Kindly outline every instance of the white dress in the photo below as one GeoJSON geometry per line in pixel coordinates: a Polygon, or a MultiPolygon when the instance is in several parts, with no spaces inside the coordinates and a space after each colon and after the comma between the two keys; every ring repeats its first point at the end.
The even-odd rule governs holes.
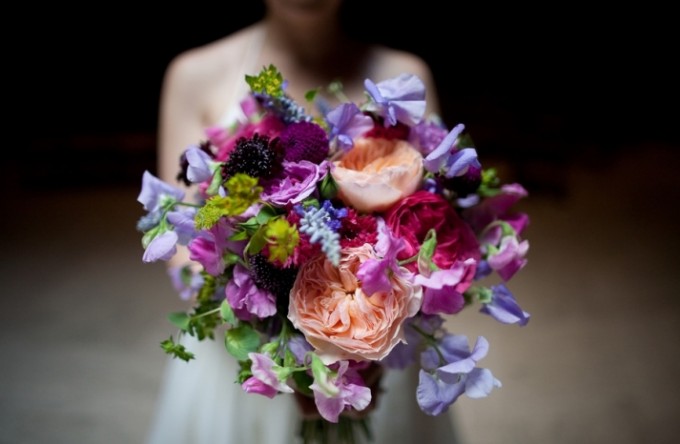
{"type": "MultiPolygon", "coordinates": [[[[185,334],[182,343],[197,356],[188,363],[178,359],[169,358],[163,377],[146,443],[151,444],[282,444],[300,443],[298,436],[300,421],[298,408],[292,395],[280,395],[272,399],[259,395],[246,393],[235,381],[239,370],[236,360],[224,349],[223,341],[217,331],[215,340],[200,341],[185,334]]],[[[388,371],[382,381],[383,392],[379,398],[377,407],[371,414],[372,431],[375,439],[371,444],[417,443],[440,444],[453,444],[458,443],[448,414],[432,417],[421,412],[416,401],[417,369],[388,371]]],[[[246,83],[242,79],[234,89],[231,104],[220,124],[230,124],[239,117],[240,109],[238,103],[247,94],[246,83]]],[[[243,76],[260,70],[255,65],[263,35],[252,39],[250,49],[244,53],[250,58],[243,65],[243,76]]]]}

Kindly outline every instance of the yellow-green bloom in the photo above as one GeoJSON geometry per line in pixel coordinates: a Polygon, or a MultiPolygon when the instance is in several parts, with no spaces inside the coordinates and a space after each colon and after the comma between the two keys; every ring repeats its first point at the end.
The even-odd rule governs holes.
{"type": "Polygon", "coordinates": [[[267,241],[269,249],[269,259],[272,263],[277,260],[284,263],[293,252],[299,243],[299,233],[294,225],[290,225],[286,219],[282,218],[276,218],[269,221],[265,229],[265,237],[267,241]]]}

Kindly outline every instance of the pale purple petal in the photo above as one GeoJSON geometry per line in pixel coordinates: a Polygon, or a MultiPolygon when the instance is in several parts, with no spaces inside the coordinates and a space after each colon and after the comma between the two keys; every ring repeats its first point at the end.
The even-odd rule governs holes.
{"type": "Polygon", "coordinates": [[[271,180],[264,183],[265,191],[261,194],[261,199],[274,205],[282,207],[298,204],[310,196],[316,191],[318,183],[328,174],[330,166],[329,162],[325,161],[318,165],[312,162],[305,160],[298,162],[283,162],[284,173],[279,177],[271,180]]]}
{"type": "Polygon", "coordinates": [[[476,365],[477,361],[484,357],[488,351],[488,341],[484,338],[480,336],[471,354],[467,357],[450,363],[438,369],[437,372],[438,376],[443,380],[447,382],[455,382],[460,374],[469,373],[476,365]]]}
{"type": "Polygon", "coordinates": [[[418,404],[423,412],[434,417],[448,410],[449,406],[454,403],[459,396],[464,393],[465,388],[463,383],[448,384],[442,381],[437,379],[432,375],[420,369],[419,378],[419,382],[416,393],[418,404]]]}
{"type": "Polygon", "coordinates": [[[454,314],[460,312],[465,305],[465,301],[463,295],[457,291],[456,291],[454,287],[448,287],[441,289],[425,288],[423,295],[423,300],[421,308],[422,312],[428,314],[436,314],[440,313],[449,314],[454,314]]]}
{"type": "Polygon", "coordinates": [[[453,149],[460,135],[466,127],[462,124],[458,124],[453,128],[441,142],[424,160],[424,166],[426,170],[432,173],[439,173],[442,168],[444,168],[453,149]]]}
{"type": "Polygon", "coordinates": [[[475,148],[464,148],[452,154],[447,160],[444,175],[445,177],[450,178],[464,174],[470,166],[472,166],[481,169],[481,165],[478,160],[477,154],[475,148]]]}
{"type": "Polygon", "coordinates": [[[308,352],[313,350],[313,348],[307,341],[304,336],[300,335],[296,335],[289,339],[288,344],[288,348],[291,352],[295,358],[296,362],[299,364],[305,364],[305,357],[308,352]]]}
{"type": "Polygon", "coordinates": [[[511,208],[522,198],[528,195],[527,191],[519,184],[507,184],[502,186],[499,194],[483,200],[477,205],[466,209],[463,213],[464,219],[468,221],[475,232],[480,231],[497,219],[506,219],[511,208]]]}
{"type": "Polygon", "coordinates": [[[424,115],[426,106],[425,97],[425,86],[421,79],[412,74],[402,74],[397,77],[380,82],[376,84],[367,78],[364,83],[367,93],[370,95],[378,109],[378,113],[384,118],[389,125],[395,125],[399,121],[410,126],[418,124],[422,119],[424,115]]]}
{"type": "Polygon", "coordinates": [[[233,275],[227,286],[225,291],[226,297],[235,314],[239,319],[246,320],[251,320],[251,315],[255,315],[261,318],[271,316],[276,313],[275,297],[270,292],[258,288],[255,284],[250,274],[247,269],[239,264],[236,264],[233,269],[233,275]]]}
{"type": "Polygon", "coordinates": [[[498,321],[505,324],[516,324],[523,326],[527,324],[530,318],[530,314],[522,310],[509,290],[506,286],[501,284],[501,285],[491,287],[492,293],[492,297],[491,301],[483,306],[480,311],[491,316],[498,321]]]}
{"type": "Polygon", "coordinates": [[[356,384],[347,384],[343,390],[343,396],[346,403],[352,406],[355,410],[360,411],[368,407],[372,398],[371,390],[368,387],[356,384]]]}
{"type": "Polygon", "coordinates": [[[441,143],[448,133],[448,131],[442,126],[433,122],[422,122],[413,127],[409,135],[409,140],[414,146],[418,147],[423,156],[429,155],[441,143]]]}
{"type": "Polygon", "coordinates": [[[213,173],[211,166],[212,160],[208,154],[197,146],[190,146],[185,152],[185,156],[188,163],[187,177],[191,183],[200,183],[212,179],[213,173]]]}
{"type": "Polygon", "coordinates": [[[255,377],[251,377],[244,381],[241,386],[245,392],[250,393],[259,394],[270,398],[274,398],[278,393],[277,389],[266,384],[255,377]]]}
{"type": "Polygon", "coordinates": [[[143,172],[142,184],[142,188],[137,199],[139,202],[143,204],[145,210],[152,212],[158,210],[162,203],[163,197],[170,197],[177,201],[181,201],[185,195],[184,191],[161,180],[148,171],[143,172]]]}
{"type": "Polygon", "coordinates": [[[357,272],[356,276],[361,282],[362,291],[367,295],[371,295],[378,292],[389,293],[392,289],[392,285],[387,272],[389,268],[389,264],[387,260],[383,260],[369,259],[362,263],[357,272]]]}
{"type": "Polygon", "coordinates": [[[274,295],[267,291],[255,287],[248,295],[246,299],[246,306],[248,311],[260,318],[272,316],[276,313],[276,301],[274,295]]]}
{"type": "Polygon", "coordinates": [[[184,208],[178,211],[174,211],[168,212],[167,217],[168,222],[173,225],[178,236],[178,243],[182,245],[187,245],[191,240],[197,236],[197,231],[195,228],[194,218],[196,213],[196,208],[184,208]]]}
{"type": "Polygon", "coordinates": [[[188,266],[181,266],[169,267],[167,271],[170,277],[172,285],[179,294],[181,299],[188,300],[200,290],[203,285],[204,280],[201,274],[195,272],[188,266]]]}
{"type": "Polygon", "coordinates": [[[293,393],[293,389],[283,382],[280,381],[276,372],[277,365],[273,360],[264,354],[250,352],[248,356],[252,362],[251,369],[253,376],[265,384],[281,392],[288,393],[293,393]]]}
{"type": "Polygon", "coordinates": [[[326,119],[330,127],[330,139],[337,138],[338,146],[344,150],[349,150],[353,145],[353,139],[362,135],[373,128],[373,120],[368,116],[362,113],[356,104],[352,103],[343,103],[331,111],[326,115],[326,119]]]}
{"type": "Polygon", "coordinates": [[[320,391],[314,389],[314,397],[316,406],[319,413],[323,418],[330,422],[334,423],[338,422],[340,413],[345,409],[345,401],[341,398],[332,398],[325,395],[320,391]]]}
{"type": "Polygon", "coordinates": [[[143,261],[149,263],[161,260],[166,261],[176,254],[176,246],[178,239],[177,234],[173,231],[166,231],[166,232],[155,237],[148,245],[143,255],[143,261]]]}
{"type": "Polygon", "coordinates": [[[488,396],[494,387],[502,387],[501,382],[494,378],[490,370],[479,368],[475,368],[465,377],[465,395],[471,398],[478,399],[488,396]]]}

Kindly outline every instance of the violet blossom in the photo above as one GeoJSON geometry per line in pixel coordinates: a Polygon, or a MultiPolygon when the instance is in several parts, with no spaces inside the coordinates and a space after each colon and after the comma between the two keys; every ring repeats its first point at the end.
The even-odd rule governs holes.
{"type": "Polygon", "coordinates": [[[501,382],[494,378],[489,370],[476,367],[477,362],[488,353],[488,341],[480,336],[472,351],[470,352],[466,336],[446,334],[438,345],[439,353],[431,347],[423,353],[421,359],[422,368],[419,374],[419,384],[417,388],[417,400],[420,407],[427,415],[438,415],[447,410],[460,395],[465,394],[471,398],[479,398],[487,396],[494,387],[501,387],[501,382]]]}
{"type": "Polygon", "coordinates": [[[475,148],[461,148],[457,146],[459,138],[465,127],[462,123],[454,127],[435,149],[428,154],[424,161],[424,166],[427,171],[437,174],[441,174],[448,178],[451,178],[465,173],[470,166],[481,169],[481,165],[478,160],[475,148]]]}
{"type": "Polygon", "coordinates": [[[229,248],[231,244],[228,240],[232,233],[232,229],[228,221],[222,219],[208,230],[204,230],[200,232],[198,237],[194,238],[189,244],[190,259],[199,262],[210,275],[218,276],[224,272],[226,265],[223,257],[225,253],[229,248]]]}
{"type": "Polygon", "coordinates": [[[233,269],[233,276],[227,285],[225,290],[226,298],[233,310],[235,314],[239,319],[247,321],[251,319],[253,315],[262,318],[273,316],[276,312],[276,303],[274,295],[271,292],[258,288],[247,269],[240,264],[236,264],[233,269]]]}
{"type": "Polygon", "coordinates": [[[155,236],[147,246],[143,255],[143,261],[147,263],[155,262],[159,260],[167,261],[175,255],[177,250],[176,246],[178,239],[177,235],[174,231],[170,230],[155,236]]]}
{"type": "Polygon", "coordinates": [[[390,273],[405,273],[400,268],[397,258],[398,253],[405,247],[405,241],[401,238],[395,237],[386,225],[382,218],[378,218],[378,241],[375,248],[377,254],[382,255],[382,259],[369,259],[361,264],[356,274],[357,278],[361,281],[362,291],[368,295],[379,292],[388,293],[392,288],[390,273]]]}
{"type": "Polygon", "coordinates": [[[409,140],[414,146],[418,147],[423,156],[427,156],[440,145],[448,133],[446,129],[437,123],[429,121],[423,121],[414,126],[411,131],[409,136],[409,140]]]}
{"type": "Polygon", "coordinates": [[[371,117],[362,113],[356,104],[352,103],[343,103],[326,114],[326,120],[330,127],[329,139],[336,142],[338,147],[345,151],[347,151],[352,148],[354,139],[360,136],[373,128],[373,121],[371,117]]]}
{"type": "Polygon", "coordinates": [[[142,188],[137,199],[149,213],[158,211],[169,202],[173,203],[181,201],[185,195],[184,191],[161,180],[148,171],[144,171],[142,181],[142,188]]]}
{"type": "Polygon", "coordinates": [[[387,123],[392,126],[396,125],[398,121],[411,126],[418,124],[422,119],[426,110],[425,93],[425,86],[420,78],[412,74],[402,74],[397,77],[380,82],[376,84],[368,78],[364,83],[366,91],[374,102],[369,105],[369,109],[375,111],[384,118],[387,123]]]}
{"type": "Polygon", "coordinates": [[[435,314],[439,313],[454,314],[460,312],[464,306],[465,302],[463,293],[469,286],[476,267],[476,262],[473,258],[468,260],[455,262],[450,269],[432,271],[429,275],[417,274],[414,278],[414,284],[420,285],[424,288],[423,297],[422,312],[428,314],[435,314]]]}
{"type": "Polygon", "coordinates": [[[216,170],[219,166],[219,163],[214,161],[208,154],[197,146],[193,145],[188,148],[185,152],[185,157],[188,163],[187,173],[187,177],[191,183],[199,183],[211,180],[216,170]]]}
{"type": "MultiPolygon", "coordinates": [[[[284,382],[288,374],[285,368],[280,366],[273,361],[270,357],[260,353],[249,352],[248,356],[252,363],[251,368],[253,376],[263,384],[278,392],[289,393],[293,393],[293,389],[284,382]]],[[[264,394],[259,391],[272,392],[263,389],[259,384],[249,383],[249,388],[260,390],[256,393],[264,394]]]]}
{"type": "Polygon", "coordinates": [[[174,288],[179,294],[182,300],[188,300],[200,290],[204,284],[204,280],[200,273],[194,272],[190,266],[177,266],[168,268],[168,274],[171,280],[171,282],[174,288]]]}
{"type": "Polygon", "coordinates": [[[480,312],[491,316],[498,321],[505,324],[516,324],[523,326],[527,324],[530,318],[530,314],[522,310],[515,299],[513,295],[505,285],[501,284],[496,286],[491,286],[491,294],[490,301],[484,304],[480,312]]]}
{"type": "Polygon", "coordinates": [[[370,403],[372,397],[370,388],[366,387],[363,380],[355,370],[351,369],[348,370],[349,365],[348,361],[339,361],[337,372],[326,379],[315,376],[314,383],[309,386],[313,391],[316,406],[320,415],[326,420],[334,423],[338,422],[340,414],[348,405],[359,411],[365,409],[370,403]]]}
{"type": "Polygon", "coordinates": [[[283,174],[275,179],[268,181],[264,184],[265,190],[261,195],[261,199],[276,206],[284,207],[288,205],[295,205],[300,203],[316,191],[317,185],[328,173],[330,168],[330,162],[324,161],[318,165],[307,160],[303,160],[298,162],[283,162],[283,174]]]}

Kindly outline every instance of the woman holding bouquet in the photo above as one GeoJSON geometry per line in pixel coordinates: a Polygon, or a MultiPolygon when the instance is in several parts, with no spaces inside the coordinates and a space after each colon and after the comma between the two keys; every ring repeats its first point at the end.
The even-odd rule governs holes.
{"type": "MultiPolygon", "coordinates": [[[[382,80],[404,73],[416,74],[426,84],[428,113],[439,112],[432,75],[427,65],[415,55],[381,46],[362,43],[349,39],[340,21],[342,0],[265,0],[266,14],[262,20],[222,39],[179,55],[169,66],[164,80],[160,108],[159,133],[159,177],[169,183],[177,184],[178,160],[187,147],[205,138],[205,129],[216,125],[227,126],[242,117],[239,103],[248,93],[244,75],[257,73],[263,66],[274,64],[290,83],[286,90],[287,95],[300,104],[305,103],[305,92],[340,80],[343,93],[349,100],[360,102],[364,94],[364,79],[382,80]]],[[[176,359],[168,363],[147,444],[211,443],[286,444],[296,441],[301,414],[293,396],[278,396],[273,399],[247,393],[235,382],[239,369],[237,361],[227,354],[220,340],[196,341],[193,337],[185,336],[185,344],[197,357],[188,363],[176,359]]],[[[384,392],[377,399],[371,422],[376,443],[407,442],[449,443],[456,442],[449,415],[430,417],[421,412],[416,402],[415,390],[418,379],[415,370],[389,371],[382,381],[384,392]]],[[[186,251],[180,251],[171,261],[170,266],[184,265],[188,259],[186,251]]],[[[367,25],[378,18],[365,17],[367,25]]],[[[332,106],[333,96],[324,97],[332,106]]]]}

